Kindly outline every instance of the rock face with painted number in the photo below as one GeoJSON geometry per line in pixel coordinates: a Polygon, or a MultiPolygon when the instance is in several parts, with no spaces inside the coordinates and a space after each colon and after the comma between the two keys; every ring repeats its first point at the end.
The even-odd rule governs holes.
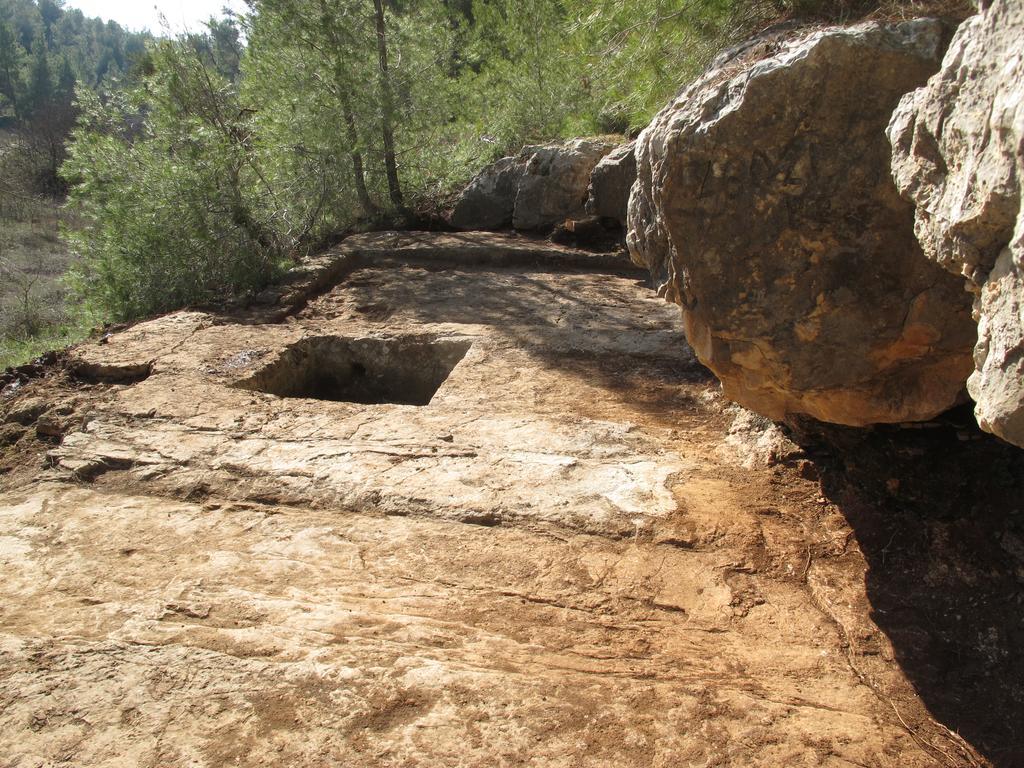
{"type": "Polygon", "coordinates": [[[718,374],[729,397],[777,421],[795,413],[851,426],[929,419],[956,403],[972,366],[973,327],[969,299],[957,280],[924,257],[913,233],[913,207],[900,197],[890,177],[890,152],[884,131],[901,96],[923,84],[938,68],[942,54],[942,26],[934,20],[918,20],[896,24],[873,23],[822,30],[786,44],[767,58],[734,57],[707,72],[656,117],[637,142],[638,179],[630,199],[628,240],[633,260],[650,268],[663,295],[681,305],[687,337],[702,361],[718,374]]]}
{"type": "Polygon", "coordinates": [[[1024,212],[1021,205],[1024,182],[1024,4],[995,0],[959,28],[944,59],[942,69],[922,88],[903,98],[889,128],[895,181],[902,192],[916,204],[916,230],[926,256],[956,274],[963,274],[975,296],[975,315],[978,321],[978,341],[975,351],[976,369],[967,383],[981,427],[1024,447],[1024,212]]]}

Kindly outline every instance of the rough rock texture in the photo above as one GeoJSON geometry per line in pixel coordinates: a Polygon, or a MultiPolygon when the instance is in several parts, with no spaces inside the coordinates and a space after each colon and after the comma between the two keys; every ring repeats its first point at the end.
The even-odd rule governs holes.
{"type": "Polygon", "coordinates": [[[599,161],[614,148],[612,144],[577,139],[562,145],[532,147],[519,187],[513,221],[514,228],[521,230],[540,230],[549,228],[567,219],[584,216],[591,173],[599,161]]]}
{"type": "Polygon", "coordinates": [[[1018,224],[1018,231],[1014,238],[1015,247],[1003,250],[983,287],[978,302],[978,343],[975,349],[975,371],[968,380],[968,391],[976,403],[975,415],[982,428],[1024,448],[1024,269],[1022,232],[1018,224]]]}
{"type": "Polygon", "coordinates": [[[964,274],[977,297],[978,342],[975,352],[976,369],[967,386],[976,404],[976,417],[983,428],[1024,447],[1024,210],[1021,205],[1024,177],[1024,8],[1019,1],[996,0],[959,27],[940,70],[925,87],[903,97],[888,129],[893,148],[893,172],[898,188],[916,204],[916,231],[926,255],[956,274],[964,274]]]}
{"type": "Polygon", "coordinates": [[[913,232],[913,207],[900,197],[891,179],[885,127],[901,95],[924,83],[940,64],[942,31],[937,21],[918,20],[899,24],[868,23],[854,27],[826,29],[785,45],[775,56],[752,64],[734,61],[709,72],[660,113],[637,141],[638,179],[630,200],[628,241],[634,260],[650,269],[665,296],[681,304],[687,336],[700,359],[720,377],[728,397],[777,421],[793,413],[848,425],[928,419],[955,404],[972,367],[970,350],[975,340],[969,302],[958,282],[923,256],[913,232]]]}
{"type": "Polygon", "coordinates": [[[502,158],[480,171],[461,194],[452,213],[451,224],[460,229],[471,230],[503,229],[512,225],[519,184],[525,169],[525,162],[521,155],[502,158]]]}
{"type": "Polygon", "coordinates": [[[636,178],[635,142],[630,142],[615,149],[603,158],[592,171],[586,211],[592,215],[615,220],[624,226],[627,221],[628,205],[631,190],[636,178]]]}
{"type": "Polygon", "coordinates": [[[799,447],[788,437],[780,426],[766,418],[736,405],[732,405],[725,410],[733,419],[723,446],[723,453],[736,460],[744,467],[769,466],[785,461],[799,458],[801,454],[799,447]]]}
{"type": "MultiPolygon", "coordinates": [[[[0,760],[10,765],[144,766],[518,766],[658,768],[681,765],[929,768],[937,763],[968,766],[972,750],[931,719],[932,694],[955,707],[942,723],[959,729],[965,686],[947,683],[977,646],[969,611],[1008,601],[976,599],[991,568],[916,553],[937,593],[950,580],[969,577],[972,600],[958,600],[950,652],[923,657],[939,682],[916,691],[900,665],[922,656],[914,642],[946,614],[935,610],[908,626],[916,601],[880,616],[905,622],[883,634],[872,619],[866,576],[890,578],[908,558],[887,529],[881,539],[886,566],[870,569],[844,510],[790,467],[744,469],[720,456],[731,418],[702,404],[716,385],[682,344],[679,314],[627,273],[585,266],[557,248],[541,266],[512,268],[492,255],[497,239],[393,234],[359,238],[332,258],[364,260],[280,323],[273,306],[262,316],[169,315],[74,349],[74,365],[98,377],[84,383],[71,372],[47,374],[0,403],[0,418],[27,430],[0,458],[0,760]],[[252,387],[289,361],[308,370],[311,341],[328,338],[469,345],[427,406],[276,396],[252,387]],[[31,430],[49,412],[65,420],[62,437],[31,430]],[[143,379],[102,380],[125,370],[146,370],[143,379]]],[[[1013,682],[1014,636],[983,636],[994,657],[985,669],[979,722],[1017,727],[1020,706],[993,697],[1013,682]]],[[[935,534],[927,542],[996,542],[991,536],[935,534]]],[[[324,377],[309,386],[330,395],[333,374],[319,360],[324,377]]],[[[316,274],[340,274],[324,256],[316,274]]]]}
{"type": "Polygon", "coordinates": [[[590,176],[596,164],[614,147],[609,144],[578,139],[562,144],[524,147],[517,156],[504,158],[487,167],[471,182],[458,199],[451,218],[452,225],[463,230],[496,229],[512,226],[519,231],[548,230],[567,219],[584,215],[590,176]]]}

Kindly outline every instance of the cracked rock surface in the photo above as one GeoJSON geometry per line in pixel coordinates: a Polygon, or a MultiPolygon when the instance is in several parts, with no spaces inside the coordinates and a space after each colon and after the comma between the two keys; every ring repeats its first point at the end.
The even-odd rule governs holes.
{"type": "Polygon", "coordinates": [[[63,435],[24,436],[4,453],[0,484],[0,750],[6,764],[102,766],[344,765],[419,766],[934,765],[938,748],[965,762],[971,751],[936,723],[899,668],[891,643],[871,620],[864,585],[866,562],[843,515],[795,465],[763,466],[724,458],[734,413],[723,411],[716,384],[681,341],[679,315],[630,272],[549,263],[536,268],[497,266],[478,247],[470,259],[451,242],[426,257],[397,235],[390,244],[279,323],[182,311],[72,349],[65,374],[51,374],[0,404],[4,413],[62,413],[63,435]],[[332,372],[303,391],[336,394],[342,377],[397,375],[396,354],[425,354],[443,341],[466,350],[426,406],[277,396],[252,387],[287,363],[303,378],[315,367],[332,372]],[[305,341],[326,338],[347,339],[344,356],[316,358],[305,341]],[[375,357],[350,352],[372,338],[375,357]]]}

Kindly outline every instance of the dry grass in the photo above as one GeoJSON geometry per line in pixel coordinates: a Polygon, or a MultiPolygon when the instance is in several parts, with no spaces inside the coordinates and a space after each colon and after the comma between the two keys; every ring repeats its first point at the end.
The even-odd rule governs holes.
{"type": "Polygon", "coordinates": [[[25,362],[49,349],[65,346],[84,335],[78,321],[68,311],[63,280],[71,260],[71,255],[59,235],[59,212],[54,202],[40,201],[33,209],[33,215],[27,222],[0,217],[0,369],[25,362]]]}
{"type": "Polygon", "coordinates": [[[79,320],[68,311],[67,293],[63,280],[73,257],[61,236],[61,229],[69,224],[58,201],[32,194],[24,180],[23,156],[19,154],[17,142],[11,137],[0,135],[0,369],[25,362],[49,349],[65,346],[83,335],[79,320]]]}

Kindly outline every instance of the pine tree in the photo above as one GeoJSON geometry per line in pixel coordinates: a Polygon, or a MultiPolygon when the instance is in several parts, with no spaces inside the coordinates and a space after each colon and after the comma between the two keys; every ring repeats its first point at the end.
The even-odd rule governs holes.
{"type": "Polygon", "coordinates": [[[76,79],[68,54],[63,54],[60,69],[58,75],[56,90],[56,100],[59,102],[69,104],[73,101],[76,83],[76,79]]]}
{"type": "Polygon", "coordinates": [[[63,0],[38,0],[37,7],[43,26],[45,38],[48,45],[52,45],[54,40],[53,35],[54,26],[59,20],[63,14],[63,0]]]}
{"type": "Polygon", "coordinates": [[[54,194],[61,194],[65,189],[58,173],[66,155],[65,145],[76,118],[74,102],[76,79],[67,55],[62,56],[55,84],[54,75],[42,35],[35,41],[25,102],[26,108],[18,129],[25,152],[33,158],[36,171],[35,185],[38,190],[54,194]]]}
{"type": "Polygon", "coordinates": [[[381,104],[381,127],[386,175],[390,199],[399,210],[405,207],[397,167],[394,133],[394,98],[389,68],[386,20],[382,0],[373,0],[378,62],[378,75],[381,104]]]}
{"type": "Polygon", "coordinates": [[[13,30],[4,20],[0,18],[0,95],[10,104],[16,115],[19,111],[19,104],[22,88],[21,76],[20,72],[22,54],[13,30]]]}
{"type": "MultiPolygon", "coordinates": [[[[351,165],[353,187],[364,214],[372,217],[378,212],[368,188],[365,149],[370,118],[364,104],[366,80],[372,77],[372,70],[367,64],[367,43],[372,39],[368,27],[369,15],[364,12],[364,0],[257,0],[253,35],[258,41],[257,51],[266,59],[280,55],[281,50],[297,44],[314,61],[315,77],[325,88],[327,94],[334,102],[334,111],[340,115],[344,130],[343,135],[351,165]]],[[[278,72],[276,76],[286,76],[286,72],[278,72]]],[[[264,76],[269,76],[269,69],[264,69],[264,76]]]]}
{"type": "Polygon", "coordinates": [[[42,116],[52,103],[54,92],[53,81],[44,38],[41,33],[34,41],[32,52],[33,56],[29,74],[26,115],[34,119],[42,116]]]}
{"type": "Polygon", "coordinates": [[[237,19],[233,13],[228,13],[225,8],[227,14],[224,19],[211,18],[205,24],[207,32],[204,46],[212,60],[215,69],[224,77],[231,82],[235,82],[239,79],[241,58],[243,53],[243,48],[240,31],[237,19]]]}

